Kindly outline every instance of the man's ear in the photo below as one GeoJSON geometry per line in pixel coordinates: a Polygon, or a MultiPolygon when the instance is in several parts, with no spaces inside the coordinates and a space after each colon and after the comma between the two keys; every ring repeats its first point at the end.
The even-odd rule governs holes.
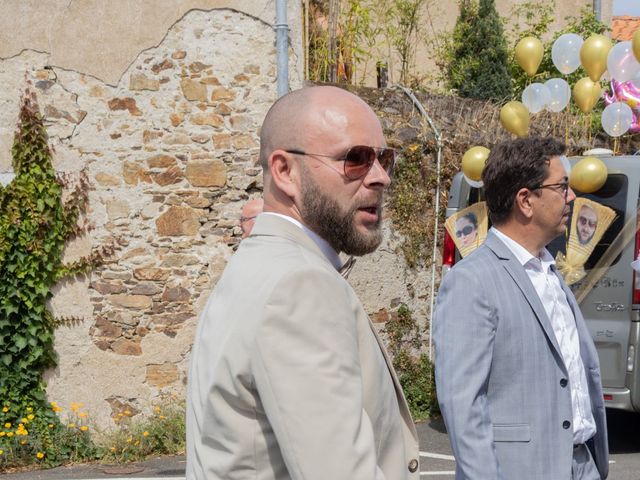
{"type": "Polygon", "coordinates": [[[531,203],[533,192],[526,188],[521,188],[516,194],[514,202],[517,210],[520,214],[529,219],[532,218],[533,214],[532,203],[531,203]]]}
{"type": "Polygon", "coordinates": [[[298,191],[298,182],[300,174],[299,169],[299,165],[294,158],[293,154],[290,154],[282,150],[275,150],[270,156],[268,160],[269,171],[273,182],[277,188],[290,198],[296,198],[298,191]]]}

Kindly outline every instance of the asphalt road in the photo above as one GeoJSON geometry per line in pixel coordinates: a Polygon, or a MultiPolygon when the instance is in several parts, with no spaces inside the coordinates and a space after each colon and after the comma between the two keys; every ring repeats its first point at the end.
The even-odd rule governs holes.
{"type": "MultiPolygon", "coordinates": [[[[610,480],[640,480],[640,414],[611,410],[607,410],[607,417],[610,451],[610,480]]],[[[422,478],[437,480],[451,480],[455,477],[452,472],[455,471],[455,461],[451,459],[452,453],[442,419],[437,419],[418,424],[418,431],[422,453],[421,464],[422,478]]]]}
{"type": "MultiPolygon", "coordinates": [[[[184,479],[185,459],[181,456],[176,457],[163,457],[143,462],[118,467],[95,464],[56,468],[56,469],[2,475],[2,480],[36,480],[103,479],[122,480],[127,478],[150,479],[184,479]]],[[[610,456],[610,480],[640,480],[640,415],[610,410],[607,414],[609,430],[610,456]]],[[[454,479],[455,463],[442,419],[436,419],[417,424],[421,454],[421,478],[431,480],[450,480],[454,479]]]]}

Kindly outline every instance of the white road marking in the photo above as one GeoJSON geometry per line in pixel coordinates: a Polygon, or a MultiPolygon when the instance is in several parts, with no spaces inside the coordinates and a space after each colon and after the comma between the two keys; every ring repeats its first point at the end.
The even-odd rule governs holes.
{"type": "Polygon", "coordinates": [[[447,455],[435,453],[427,452],[420,451],[420,457],[424,457],[431,458],[446,460],[455,461],[455,457],[451,455],[447,455]]]}

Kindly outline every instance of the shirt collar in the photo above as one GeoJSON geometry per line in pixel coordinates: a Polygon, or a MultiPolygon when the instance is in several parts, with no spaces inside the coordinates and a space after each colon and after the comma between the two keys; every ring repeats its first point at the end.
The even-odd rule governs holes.
{"type": "Polygon", "coordinates": [[[537,257],[531,254],[529,251],[516,241],[492,225],[491,231],[506,245],[516,258],[520,264],[524,266],[533,260],[537,260],[539,261],[543,271],[547,271],[551,266],[555,265],[555,260],[546,248],[541,249],[537,257]]]}
{"type": "Polygon", "coordinates": [[[307,236],[315,243],[336,270],[340,269],[343,263],[338,254],[328,242],[297,220],[289,216],[273,212],[264,212],[259,215],[273,215],[289,221],[304,231],[307,236]]]}

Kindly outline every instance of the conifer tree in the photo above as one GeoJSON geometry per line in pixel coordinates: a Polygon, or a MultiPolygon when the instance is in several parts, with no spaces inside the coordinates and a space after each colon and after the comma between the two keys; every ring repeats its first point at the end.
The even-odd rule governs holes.
{"type": "Polygon", "coordinates": [[[507,44],[504,34],[502,22],[495,8],[495,0],[479,0],[479,4],[474,0],[461,0],[459,4],[460,12],[454,29],[452,41],[449,50],[447,70],[447,82],[449,87],[456,90],[459,95],[463,97],[501,101],[509,97],[511,92],[511,81],[508,66],[507,44]]]}

